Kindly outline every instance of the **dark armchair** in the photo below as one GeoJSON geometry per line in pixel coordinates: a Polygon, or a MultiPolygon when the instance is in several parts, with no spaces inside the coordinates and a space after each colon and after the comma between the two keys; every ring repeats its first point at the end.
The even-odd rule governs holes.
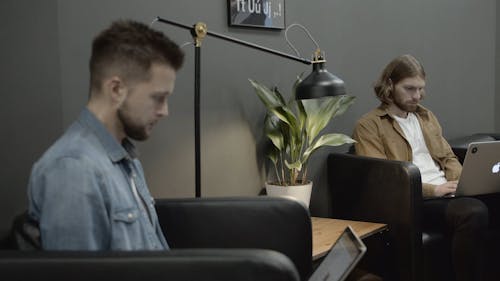
{"type": "Polygon", "coordinates": [[[250,198],[226,198],[158,200],[156,205],[161,225],[173,250],[158,252],[67,252],[0,250],[0,270],[3,279],[9,280],[154,280],[304,280],[310,275],[312,268],[311,254],[312,250],[311,222],[308,210],[298,202],[279,198],[260,197],[250,198]]]}
{"type": "MultiPolygon", "coordinates": [[[[436,280],[452,280],[452,274],[448,248],[449,244],[444,242],[444,235],[439,232],[428,231],[424,232],[422,226],[422,187],[419,169],[413,163],[364,157],[351,154],[332,153],[328,158],[328,178],[332,201],[332,217],[347,219],[377,222],[388,224],[389,260],[388,270],[393,273],[388,279],[405,281],[436,280]]],[[[488,134],[479,134],[454,140],[449,143],[462,162],[468,143],[474,141],[494,140],[496,136],[488,134]]]]}
{"type": "Polygon", "coordinates": [[[423,278],[423,262],[422,258],[423,249],[421,221],[422,197],[420,173],[416,166],[407,162],[394,161],[358,156],[350,154],[334,153],[328,156],[328,171],[332,200],[332,217],[336,218],[386,223],[389,227],[387,240],[390,244],[389,261],[389,270],[395,272],[394,280],[409,281],[415,281],[428,280],[423,278]]]}

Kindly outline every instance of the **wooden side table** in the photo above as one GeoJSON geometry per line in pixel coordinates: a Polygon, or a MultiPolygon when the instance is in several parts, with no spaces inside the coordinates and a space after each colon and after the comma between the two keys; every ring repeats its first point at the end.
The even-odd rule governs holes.
{"type": "Polygon", "coordinates": [[[313,260],[321,259],[330,249],[340,236],[344,229],[349,225],[361,239],[368,237],[376,233],[382,232],[388,228],[386,224],[366,222],[335,219],[328,218],[312,217],[312,232],[313,240],[312,238],[313,250],[313,260]]]}

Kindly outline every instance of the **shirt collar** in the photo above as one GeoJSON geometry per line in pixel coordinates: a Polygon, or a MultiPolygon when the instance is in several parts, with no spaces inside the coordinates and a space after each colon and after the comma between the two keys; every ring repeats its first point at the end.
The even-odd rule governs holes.
{"type": "MultiPolygon", "coordinates": [[[[388,105],[383,103],[380,105],[375,110],[375,114],[380,117],[387,116],[391,117],[392,118],[388,110],[388,105]]],[[[427,115],[429,111],[423,106],[422,105],[418,105],[415,113],[420,116],[427,116],[427,115]]]]}
{"type": "Polygon", "coordinates": [[[125,158],[137,158],[137,152],[135,147],[133,143],[127,138],[124,139],[121,144],[117,141],[113,135],[108,131],[104,125],[88,108],[84,108],[80,114],[78,121],[80,123],[85,127],[89,129],[94,133],[101,143],[106,151],[110,159],[114,162],[118,162],[125,158]]]}

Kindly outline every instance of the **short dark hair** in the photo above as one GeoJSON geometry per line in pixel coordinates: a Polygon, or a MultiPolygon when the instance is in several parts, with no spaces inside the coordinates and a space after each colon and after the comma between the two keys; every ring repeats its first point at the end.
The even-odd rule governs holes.
{"type": "Polygon", "coordinates": [[[110,27],[99,33],[94,39],[92,45],[92,52],[89,64],[90,72],[90,83],[91,89],[100,89],[102,81],[111,69],[115,69],[124,79],[141,81],[150,79],[150,69],[153,63],[166,64],[177,70],[182,66],[184,58],[184,54],[178,45],[161,32],[154,30],[146,25],[141,23],[129,20],[120,20],[112,23],[110,27]]]}
{"type": "Polygon", "coordinates": [[[401,55],[390,62],[383,70],[381,75],[374,85],[374,90],[376,95],[379,100],[386,104],[390,103],[392,96],[394,85],[404,79],[414,77],[419,77],[425,79],[426,74],[422,65],[416,58],[411,55],[401,55]]]}

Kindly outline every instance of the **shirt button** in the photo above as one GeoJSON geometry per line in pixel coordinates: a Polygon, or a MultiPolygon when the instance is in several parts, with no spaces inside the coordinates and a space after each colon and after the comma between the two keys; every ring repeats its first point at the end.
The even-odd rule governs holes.
{"type": "Polygon", "coordinates": [[[133,214],[132,213],[128,213],[128,215],[127,215],[129,219],[132,219],[133,218],[133,214]]]}

